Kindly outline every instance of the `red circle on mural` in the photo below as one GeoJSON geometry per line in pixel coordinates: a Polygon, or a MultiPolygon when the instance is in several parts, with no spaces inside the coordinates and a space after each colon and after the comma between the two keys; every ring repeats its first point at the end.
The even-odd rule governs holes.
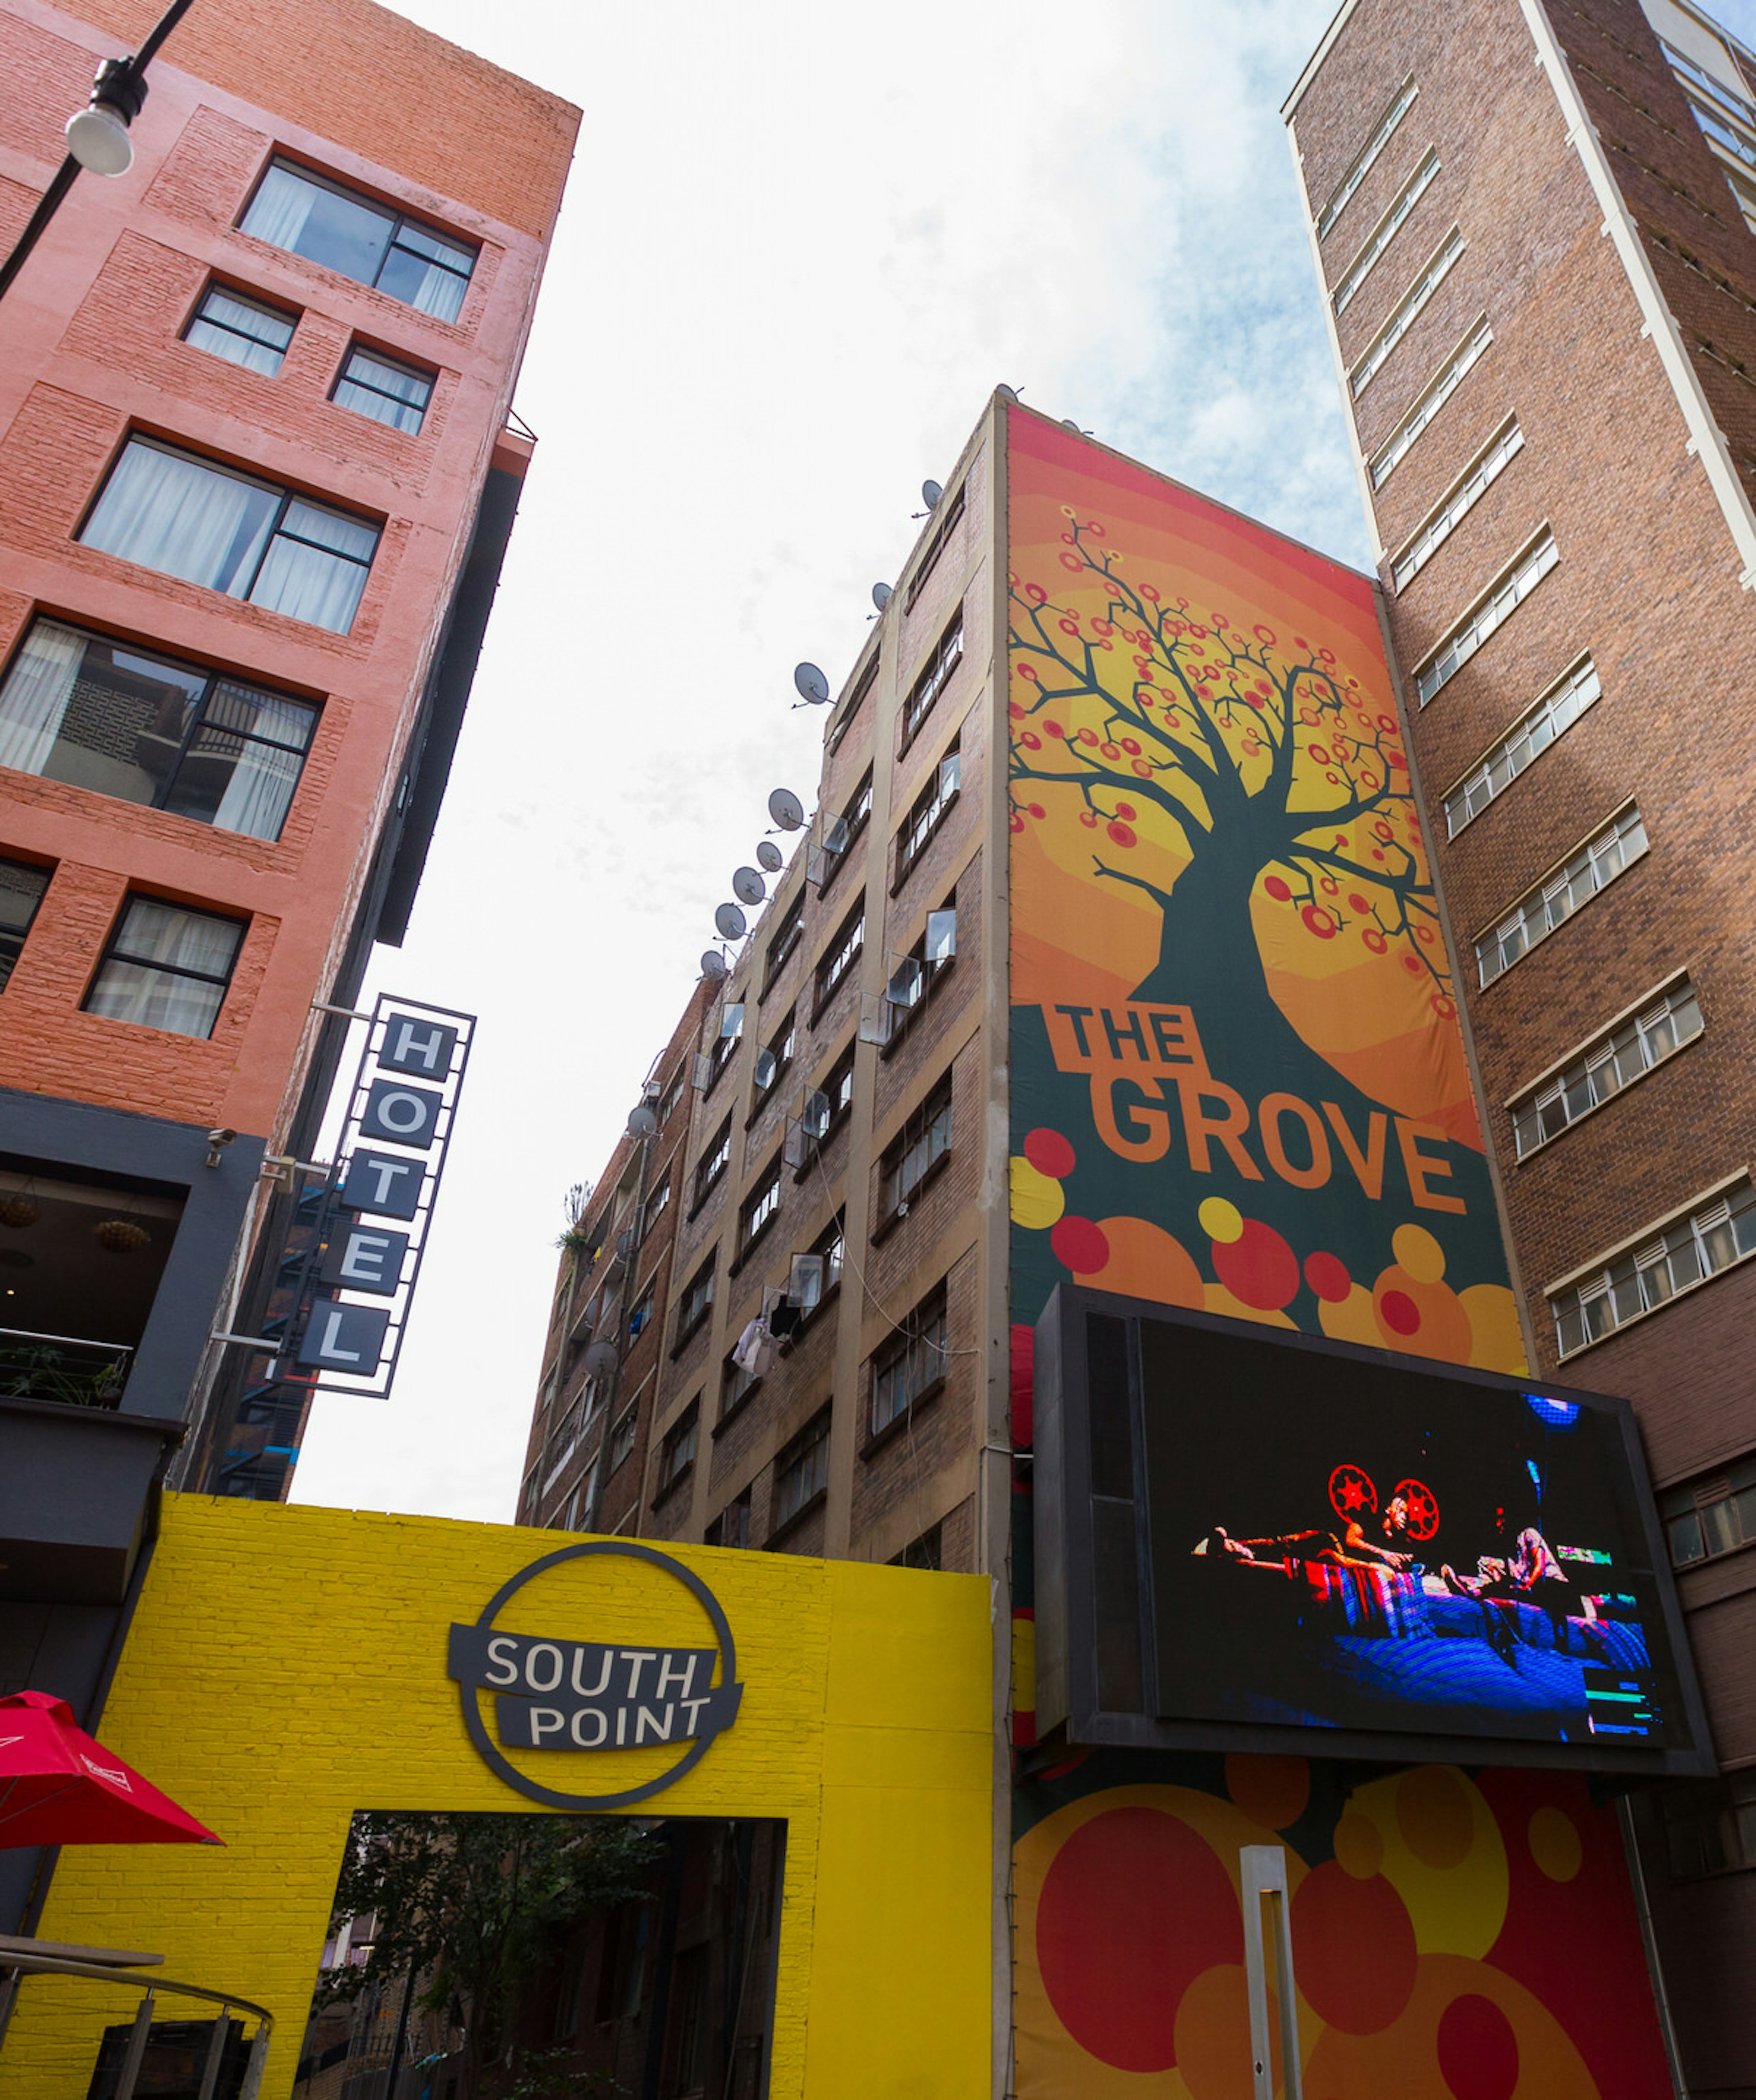
{"type": "Polygon", "coordinates": [[[1289,885],[1281,876],[1271,876],[1264,880],[1264,888],[1267,894],[1278,902],[1288,902],[1292,893],[1289,885]]]}
{"type": "Polygon", "coordinates": [[[1071,1143],[1061,1133],[1048,1127],[1038,1127],[1027,1134],[1023,1142],[1023,1154],[1031,1167],[1049,1178],[1059,1180],[1073,1171],[1076,1157],[1071,1143]]]}
{"type": "Polygon", "coordinates": [[[1349,2035],[1377,2033],[1390,2025],[1405,2008],[1416,1983],[1418,1952],[1413,1922],[1395,1888],[1381,1874],[1357,1880],[1333,1859],[1313,1868],[1292,1898],[1291,1921],[1300,1992],[1323,2021],[1349,2035]]]}
{"type": "Polygon", "coordinates": [[[1044,731],[1050,736],[1058,739],[1063,738],[1064,731],[1062,725],[1057,721],[1046,719],[1043,724],[1044,731]]]}
{"type": "Polygon", "coordinates": [[[1300,1273],[1297,1257],[1282,1236],[1261,1221],[1246,1219],[1236,1240],[1213,1243],[1212,1257],[1218,1281],[1240,1302],[1257,1310],[1279,1310],[1289,1303],[1299,1289],[1300,1273]]]}
{"type": "Polygon", "coordinates": [[[1511,2100],[1519,2081],[1520,2057],[1516,2034],[1505,2013],[1489,1998],[1472,1992],[1454,1999],[1440,2018],[1436,2036],[1436,2053],[1441,2074],[1454,2100],[1511,2100]]]}
{"type": "Polygon", "coordinates": [[[1037,1956],[1044,1987],[1056,2014],[1079,2045],[1101,2062],[1125,2072],[1162,2073],[1176,2065],[1175,2018],[1182,1996],[1196,1977],[1214,1965],[1242,1962],[1242,1924],[1237,1894],[1214,1851],[1183,1822],[1152,1808],[1130,1806],[1104,1811],[1073,1833],[1057,1852],[1044,1879],[1036,1921],[1037,1956]]]}
{"type": "Polygon", "coordinates": [[[1136,842],[1136,836],[1127,825],[1117,822],[1113,822],[1107,826],[1107,834],[1114,844],[1122,848],[1132,848],[1136,842]]]}
{"type": "Polygon", "coordinates": [[[1116,815],[1120,820],[1131,823],[1136,819],[1136,811],[1134,805],[1118,801],[1116,806],[1116,815]]]}
{"type": "Polygon", "coordinates": [[[1377,1308],[1383,1321],[1394,1333],[1403,1335],[1412,1335],[1420,1326],[1420,1313],[1414,1302],[1403,1291],[1391,1290],[1383,1293],[1377,1308]]]}
{"type": "Polygon", "coordinates": [[[1085,1218],[1064,1215],[1051,1229],[1051,1245],[1057,1259],[1076,1275],[1089,1275],[1101,1270],[1108,1262],[1110,1253],[1108,1239],[1098,1226],[1085,1218]]]}
{"type": "Polygon", "coordinates": [[[1340,1303],[1348,1296],[1352,1285],[1346,1265],[1336,1256],[1321,1251],[1308,1257],[1304,1266],[1304,1274],[1308,1285],[1319,1299],[1329,1303],[1340,1303]]]}
{"type": "Polygon", "coordinates": [[[1338,929],[1333,918],[1322,907],[1312,903],[1303,907],[1301,916],[1305,924],[1313,933],[1324,939],[1333,938],[1338,929]]]}

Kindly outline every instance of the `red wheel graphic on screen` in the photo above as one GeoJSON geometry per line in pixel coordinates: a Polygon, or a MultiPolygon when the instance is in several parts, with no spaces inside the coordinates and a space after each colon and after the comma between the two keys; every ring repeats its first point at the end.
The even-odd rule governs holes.
{"type": "Polygon", "coordinates": [[[1430,1489],[1418,1480],[1410,1478],[1397,1483],[1392,1499],[1400,1496],[1406,1502],[1409,1511],[1407,1527],[1409,1536],[1423,1543],[1433,1538],[1440,1526],[1440,1513],[1436,1499],[1430,1489]]]}
{"type": "Polygon", "coordinates": [[[1346,1522],[1377,1511],[1378,1498],[1374,1482],[1361,1467],[1345,1462],[1333,1470],[1328,1483],[1330,1499],[1335,1513],[1346,1522]]]}

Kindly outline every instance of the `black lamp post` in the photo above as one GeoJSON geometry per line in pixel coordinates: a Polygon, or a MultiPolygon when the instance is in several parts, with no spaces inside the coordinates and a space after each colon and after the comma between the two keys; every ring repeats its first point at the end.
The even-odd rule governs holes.
{"type": "Polygon", "coordinates": [[[70,118],[66,126],[68,153],[37,205],[11,253],[0,266],[0,297],[3,297],[82,168],[111,177],[126,173],[133,158],[128,126],[142,108],[148,92],[145,68],[192,0],[174,1],[134,56],[106,60],[98,69],[87,108],[70,118]]]}

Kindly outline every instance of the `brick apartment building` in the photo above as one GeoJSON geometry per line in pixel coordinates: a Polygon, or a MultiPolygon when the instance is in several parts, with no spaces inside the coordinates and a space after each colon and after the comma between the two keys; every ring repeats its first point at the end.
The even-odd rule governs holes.
{"type": "Polygon", "coordinates": [[[1561,1378],[1632,1399],[1657,1488],[1723,1778],[1634,1798],[1686,2090],[1701,2096],[1756,2093],[1756,1422],[1749,1369],[1756,1314],[1756,1195],[1750,1179],[1756,941],[1747,900],[1754,771],[1749,739],[1727,722],[1756,656],[1756,59],[1684,0],[1473,0],[1446,8],[1349,0],[1286,106],[1430,823],[1463,972],[1467,1012],[1538,1363],[1561,1378]]]}
{"type": "MultiPolygon", "coordinates": [[[[430,834],[531,446],[508,416],[579,112],[364,0],[252,9],[195,9],[152,68],[129,174],[79,179],[0,311],[0,1161],[4,1573],[0,1679],[58,1692],[89,1717],[120,1631],[157,1482],[174,1462],[187,1485],[276,1496],[296,1456],[300,1405],[239,1421],[234,1403],[267,1361],[209,1338],[255,1316],[289,1204],[263,1170],[271,1154],[308,1158],[348,1022],[373,940],[400,939],[430,834]]],[[[0,240],[10,245],[55,167],[97,64],[145,33],[152,7],[97,0],[79,16],[20,0],[0,13],[8,89],[0,122],[0,240]]]]}

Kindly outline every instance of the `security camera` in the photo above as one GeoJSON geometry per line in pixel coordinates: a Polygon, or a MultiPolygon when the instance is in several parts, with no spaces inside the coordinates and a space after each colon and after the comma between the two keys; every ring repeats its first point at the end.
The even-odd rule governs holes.
{"type": "Polygon", "coordinates": [[[210,1167],[216,1167],[220,1162],[220,1149],[235,1141],[238,1133],[232,1128],[218,1127],[211,1129],[206,1133],[209,1148],[205,1164],[210,1167]]]}

